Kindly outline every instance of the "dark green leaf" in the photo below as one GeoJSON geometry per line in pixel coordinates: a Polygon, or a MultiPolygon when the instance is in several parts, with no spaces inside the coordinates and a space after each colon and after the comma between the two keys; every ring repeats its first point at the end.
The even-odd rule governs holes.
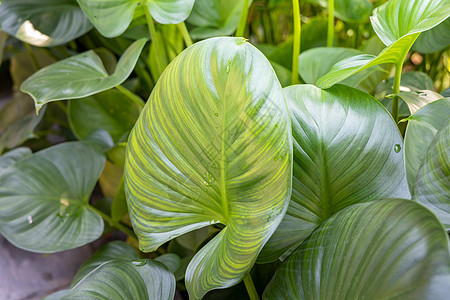
{"type": "Polygon", "coordinates": [[[371,1],[367,0],[334,0],[335,10],[335,14],[338,18],[343,20],[347,22],[362,23],[367,22],[372,11],[373,7],[371,1]]]}
{"type": "Polygon", "coordinates": [[[413,50],[423,53],[430,53],[442,50],[450,45],[450,18],[447,18],[445,21],[430,30],[425,32],[420,35],[413,46],[413,50]]]}
{"type": "Polygon", "coordinates": [[[293,191],[289,207],[283,220],[263,250],[258,260],[263,262],[272,261],[296,247],[317,227],[337,212],[353,204],[372,201],[388,197],[410,197],[406,181],[403,161],[402,138],[395,123],[383,107],[368,94],[346,86],[338,85],[327,90],[321,90],[311,85],[296,85],[284,89],[290,110],[294,141],[293,191]]]}
{"type": "Polygon", "coordinates": [[[264,293],[263,299],[409,299],[426,300],[447,299],[449,293],[450,271],[450,260],[447,234],[435,216],[421,205],[409,200],[384,200],[375,202],[354,205],[337,213],[315,230],[279,268],[264,293]]]}
{"type": "Polygon", "coordinates": [[[209,290],[231,286],[242,280],[251,268],[259,252],[281,220],[290,197],[292,157],[290,125],[288,113],[281,87],[269,62],[261,53],[242,38],[216,38],[203,41],[187,49],[170,64],[159,80],[130,136],[127,148],[125,184],[131,218],[143,251],[153,251],[162,244],[187,232],[213,224],[220,223],[227,226],[195,255],[188,268],[186,276],[186,285],[191,299],[199,299],[209,290]]]}
{"type": "Polygon", "coordinates": [[[89,31],[92,27],[90,22],[77,4],[76,0],[3,0],[0,7],[0,27],[6,32],[27,43],[37,46],[54,46],[64,44],[77,38],[89,31]]]}
{"type": "Polygon", "coordinates": [[[132,71],[146,42],[146,39],[142,39],[133,43],[124,53],[118,63],[115,72],[111,75],[107,73],[98,55],[92,50],[71,57],[53,64],[40,70],[27,79],[22,85],[21,90],[26,93],[30,94],[35,101],[37,111],[47,102],[66,99],[75,99],[82,98],[110,89],[123,83],[132,71]]]}
{"type": "Polygon", "coordinates": [[[101,217],[88,208],[89,197],[102,170],[105,162],[103,154],[94,145],[78,142],[72,142],[51,147],[36,153],[15,163],[2,172],[0,179],[0,231],[11,243],[20,248],[35,252],[48,253],[74,248],[88,243],[96,239],[103,233],[103,222],[101,217]]]}

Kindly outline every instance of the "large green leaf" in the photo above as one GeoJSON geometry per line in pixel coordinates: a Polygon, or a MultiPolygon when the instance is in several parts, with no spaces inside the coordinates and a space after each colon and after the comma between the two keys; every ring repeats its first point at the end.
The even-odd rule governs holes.
{"type": "Polygon", "coordinates": [[[115,143],[125,141],[128,135],[135,123],[139,115],[140,107],[133,102],[130,98],[115,90],[110,90],[82,99],[69,101],[68,110],[68,117],[70,125],[74,133],[79,139],[83,139],[96,130],[101,128],[107,131],[111,136],[115,143]]]}
{"type": "Polygon", "coordinates": [[[442,50],[450,45],[450,18],[447,18],[445,21],[430,30],[425,32],[420,35],[413,46],[413,50],[423,53],[430,53],[442,50]]]}
{"type": "Polygon", "coordinates": [[[375,9],[371,18],[372,25],[375,31],[380,38],[388,47],[381,52],[378,56],[368,55],[361,55],[346,59],[336,64],[329,73],[318,80],[318,86],[322,88],[327,88],[358,72],[378,64],[389,63],[397,64],[403,62],[407,53],[421,32],[428,30],[436,26],[447,18],[450,14],[450,0],[418,0],[414,1],[406,0],[391,0],[375,9]]]}
{"type": "Polygon", "coordinates": [[[413,191],[418,171],[423,161],[430,146],[438,131],[443,128],[450,115],[450,98],[440,99],[425,106],[408,118],[408,124],[405,135],[405,165],[408,184],[411,192],[413,191]]]}
{"type": "Polygon", "coordinates": [[[21,90],[31,96],[35,101],[36,109],[39,110],[46,102],[68,99],[76,99],[86,97],[112,88],[119,85],[125,81],[132,72],[142,50],[146,43],[146,39],[142,39],[133,43],[125,52],[118,63],[115,72],[111,75],[107,73],[98,55],[92,50],[71,57],[53,64],[40,70],[27,79],[21,86],[21,90]]]}
{"type": "Polygon", "coordinates": [[[113,1],[109,0],[77,0],[80,6],[94,25],[103,36],[110,37],[115,37],[120,35],[125,32],[132,20],[136,8],[142,6],[142,9],[147,9],[148,11],[157,22],[164,24],[176,24],[185,20],[189,15],[194,4],[194,0],[117,0],[113,1]]]}
{"type": "Polygon", "coordinates": [[[186,275],[186,285],[191,299],[199,299],[209,290],[231,286],[241,281],[250,270],[258,254],[281,220],[287,207],[291,191],[292,147],[289,116],[281,87],[269,62],[261,53],[242,38],[215,38],[200,42],[186,50],[172,62],[163,74],[152,93],[129,139],[127,150],[125,184],[131,219],[143,251],[153,251],[166,242],[185,233],[212,224],[221,223],[226,227],[197,253],[190,263],[186,275]]]}
{"type": "Polygon", "coordinates": [[[450,229],[450,161],[449,157],[450,151],[450,119],[447,117],[447,121],[441,130],[439,130],[431,143],[419,169],[414,186],[413,199],[424,205],[432,211],[437,216],[447,229],[450,229]]]}
{"type": "MultiPolygon", "coordinates": [[[[230,35],[237,29],[241,13],[245,3],[245,0],[196,0],[191,14],[187,20],[189,23],[196,26],[190,33],[194,39],[202,39],[217,36],[230,35]]],[[[251,5],[252,0],[248,1],[248,5],[251,5]]]]}
{"type": "Polygon", "coordinates": [[[2,172],[0,178],[0,233],[17,247],[31,251],[46,253],[61,251],[77,247],[95,240],[103,233],[103,222],[101,217],[88,208],[89,197],[104,166],[105,158],[99,149],[95,145],[79,142],[72,142],[51,147],[36,153],[15,163],[2,172]]]}
{"type": "Polygon", "coordinates": [[[0,7],[0,28],[4,31],[27,43],[37,46],[54,46],[66,43],[77,38],[90,30],[92,25],[83,12],[77,4],[76,0],[3,0],[0,7]]]}
{"type": "MultiPolygon", "coordinates": [[[[411,114],[412,114],[419,110],[419,109],[432,102],[443,98],[441,95],[433,91],[427,90],[419,90],[414,92],[402,92],[396,95],[405,102],[411,114]]],[[[393,96],[395,95],[391,95],[391,97],[393,96]]]]}
{"type": "Polygon", "coordinates": [[[30,149],[25,147],[21,147],[23,148],[18,148],[6,153],[1,156],[0,157],[0,174],[10,166],[14,164],[16,162],[31,155],[32,153],[30,149]]]}
{"type": "Polygon", "coordinates": [[[338,85],[327,90],[321,90],[311,85],[296,85],[284,89],[290,110],[294,141],[293,191],[289,207],[281,223],[263,250],[259,258],[262,262],[273,261],[296,247],[317,227],[337,212],[353,204],[372,201],[388,197],[410,198],[410,194],[406,183],[403,160],[402,139],[395,123],[383,107],[368,94],[346,86],[338,85]]]}
{"type": "Polygon", "coordinates": [[[264,292],[263,299],[403,299],[432,300],[448,298],[450,277],[450,261],[448,236],[435,216],[425,208],[412,201],[396,199],[354,205],[337,213],[315,230],[278,269],[273,279],[264,292]]]}
{"type": "Polygon", "coordinates": [[[335,10],[335,16],[347,22],[363,23],[367,22],[371,13],[373,8],[373,4],[368,0],[334,0],[335,10]]]}

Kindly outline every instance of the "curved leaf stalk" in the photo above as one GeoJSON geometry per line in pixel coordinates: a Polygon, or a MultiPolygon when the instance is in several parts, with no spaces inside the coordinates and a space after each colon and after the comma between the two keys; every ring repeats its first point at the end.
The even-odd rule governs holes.
{"type": "Polygon", "coordinates": [[[300,15],[299,0],[294,0],[292,1],[293,5],[293,12],[294,34],[293,46],[292,69],[292,84],[298,84],[299,82],[298,67],[298,58],[300,54],[301,31],[301,22],[300,15]]]}
{"type": "Polygon", "coordinates": [[[104,221],[108,222],[111,226],[116,228],[128,235],[130,237],[137,239],[137,237],[133,230],[127,226],[124,225],[117,221],[115,221],[109,216],[103,212],[90,205],[88,205],[88,208],[96,213],[101,216],[104,220],[104,221]]]}
{"type": "MultiPolygon", "coordinates": [[[[396,64],[396,67],[394,81],[393,92],[394,94],[398,94],[400,90],[401,75],[402,73],[403,61],[400,61],[400,62],[396,64]]],[[[400,97],[396,96],[393,98],[392,109],[392,117],[397,124],[398,120],[399,102],[399,98],[400,97]]]]}
{"type": "Polygon", "coordinates": [[[327,47],[333,47],[334,41],[334,0],[329,0],[328,3],[328,21],[327,40],[327,47]]]}
{"type": "Polygon", "coordinates": [[[250,272],[244,279],[244,283],[250,298],[250,300],[260,300],[259,296],[257,292],[251,277],[250,272]]]}
{"type": "Polygon", "coordinates": [[[30,45],[27,43],[25,42],[23,43],[29,56],[33,66],[35,72],[37,72],[40,68],[36,58],[32,50],[30,45]]]}
{"type": "Polygon", "coordinates": [[[124,87],[120,85],[115,87],[117,88],[116,89],[131,100],[136,104],[137,104],[141,111],[145,104],[144,102],[141,98],[124,87]]]}
{"type": "MultiPolygon", "coordinates": [[[[146,17],[148,27],[150,35],[152,39],[152,43],[154,43],[155,48],[158,53],[157,52],[156,59],[157,67],[159,72],[157,73],[161,74],[163,70],[163,64],[160,55],[164,52],[160,52],[161,47],[162,45],[159,40],[159,38],[157,34],[153,19],[151,15],[148,10],[149,9],[144,9],[146,17]]],[[[150,51],[149,53],[149,58],[150,56],[150,51]]]]}
{"type": "Polygon", "coordinates": [[[244,0],[244,5],[240,19],[239,26],[238,28],[235,36],[238,37],[243,37],[245,32],[245,29],[247,21],[248,13],[249,9],[248,0],[244,0]]]}
{"type": "Polygon", "coordinates": [[[184,40],[187,47],[191,47],[189,46],[193,45],[193,42],[191,38],[184,22],[180,22],[182,23],[177,24],[177,26],[179,30],[182,35],[184,40]]]}

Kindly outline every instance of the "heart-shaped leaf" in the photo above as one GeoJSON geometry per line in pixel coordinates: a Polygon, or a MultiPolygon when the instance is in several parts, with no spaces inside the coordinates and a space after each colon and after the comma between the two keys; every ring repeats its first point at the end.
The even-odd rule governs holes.
{"type": "Polygon", "coordinates": [[[154,19],[161,24],[176,24],[184,21],[189,15],[194,4],[194,0],[117,0],[113,1],[107,0],[77,0],[80,6],[97,29],[101,34],[107,37],[115,37],[123,34],[132,21],[134,12],[138,6],[146,6],[141,9],[147,9],[154,19]]]}
{"type": "Polygon", "coordinates": [[[388,47],[381,52],[378,56],[368,55],[361,55],[346,59],[338,63],[332,68],[330,72],[318,80],[317,85],[322,88],[327,88],[358,72],[379,64],[388,63],[398,64],[403,62],[409,50],[421,32],[428,30],[438,25],[446,19],[450,14],[450,0],[418,0],[414,1],[406,0],[391,0],[375,9],[371,18],[372,25],[375,31],[380,38],[388,47]]]}
{"type": "Polygon", "coordinates": [[[135,104],[130,98],[115,90],[107,90],[107,91],[81,99],[69,101],[68,110],[68,117],[70,126],[75,135],[81,140],[99,128],[106,130],[111,136],[115,143],[125,141],[129,133],[133,127],[140,113],[140,107],[135,104]]]}
{"type": "MultiPolygon", "coordinates": [[[[186,21],[197,27],[190,31],[192,38],[197,39],[202,39],[216,36],[231,35],[237,29],[241,13],[246,1],[244,0],[196,0],[190,16],[186,21]]],[[[248,5],[251,5],[252,0],[248,1],[248,5]]]]}
{"type": "Polygon", "coordinates": [[[3,171],[16,162],[31,155],[32,153],[30,149],[25,147],[21,147],[23,148],[18,148],[6,153],[1,156],[0,157],[0,176],[3,171]]]}
{"type": "Polygon", "coordinates": [[[119,85],[125,81],[132,72],[142,50],[146,43],[146,39],[142,39],[135,42],[124,52],[117,65],[115,72],[111,75],[107,73],[98,55],[92,50],[76,55],[53,64],[40,70],[27,79],[21,86],[21,90],[29,95],[34,99],[37,111],[46,103],[59,100],[83,98],[112,88],[119,85]]]}
{"type": "Polygon", "coordinates": [[[89,209],[89,197],[104,166],[105,158],[102,152],[94,145],[80,142],[72,142],[51,147],[36,153],[15,163],[3,171],[0,176],[0,232],[12,243],[20,248],[35,252],[48,253],[66,250],[84,245],[98,238],[103,233],[103,222],[101,216],[89,209]]]}
{"type": "Polygon", "coordinates": [[[3,0],[0,7],[0,28],[11,35],[27,43],[37,46],[55,46],[63,44],[73,40],[88,32],[93,27],[83,12],[77,4],[76,0],[3,0]]]}
{"type": "Polygon", "coordinates": [[[311,85],[296,85],[284,89],[291,115],[294,143],[293,191],[289,207],[283,220],[263,250],[258,260],[264,262],[273,261],[296,247],[317,227],[337,212],[353,204],[372,201],[388,197],[410,197],[406,181],[403,161],[402,138],[392,118],[380,104],[368,94],[346,86],[338,85],[327,90],[321,90],[311,85]]]}
{"type": "Polygon", "coordinates": [[[408,184],[411,192],[413,191],[414,184],[416,180],[417,173],[423,161],[430,146],[438,131],[443,128],[450,114],[450,98],[440,99],[425,106],[407,119],[408,120],[408,124],[405,135],[405,165],[408,184]]]}
{"type": "Polygon", "coordinates": [[[186,285],[191,299],[200,299],[208,290],[232,286],[244,278],[254,263],[261,249],[282,219],[290,197],[291,187],[292,150],[289,116],[281,87],[269,62],[261,53],[242,38],[215,38],[200,42],[187,49],[170,64],[159,80],[129,138],[125,170],[125,184],[131,219],[143,251],[153,251],[162,244],[180,235],[212,224],[221,223],[226,227],[197,253],[190,263],[186,275],[186,285]]]}
{"type": "Polygon", "coordinates": [[[448,18],[437,26],[421,34],[416,41],[413,46],[413,50],[423,53],[430,53],[442,50],[450,45],[450,18],[448,18]]]}
{"type": "Polygon", "coordinates": [[[449,158],[450,148],[450,122],[448,117],[447,122],[437,133],[431,143],[418,171],[414,185],[413,200],[417,201],[427,207],[437,216],[447,229],[450,229],[450,162],[449,158]]]}
{"type": "Polygon", "coordinates": [[[376,202],[354,205],[337,213],[315,230],[280,267],[264,292],[263,299],[431,299],[444,299],[448,297],[450,277],[450,259],[447,234],[435,216],[421,205],[409,200],[385,200],[376,202]]]}

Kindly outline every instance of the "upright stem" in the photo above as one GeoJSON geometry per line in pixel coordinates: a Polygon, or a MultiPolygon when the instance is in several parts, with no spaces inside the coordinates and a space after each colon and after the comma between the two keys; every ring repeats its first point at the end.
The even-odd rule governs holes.
{"type": "Polygon", "coordinates": [[[253,282],[251,277],[250,272],[244,279],[244,283],[250,298],[250,300],[258,300],[260,299],[253,282]]]}
{"type": "Polygon", "coordinates": [[[36,58],[32,50],[30,45],[29,44],[24,42],[23,44],[24,44],[31,61],[34,69],[36,70],[34,71],[38,71],[40,68],[36,58]]]}
{"type": "Polygon", "coordinates": [[[182,35],[184,40],[187,47],[191,46],[193,43],[192,39],[191,38],[184,22],[180,22],[182,23],[177,24],[177,26],[180,31],[182,35]]]}
{"type": "Polygon", "coordinates": [[[245,0],[244,2],[244,6],[241,15],[238,30],[237,28],[236,36],[239,37],[243,37],[244,35],[247,21],[248,13],[249,9],[248,0],[245,0]]]}
{"type": "MultiPolygon", "coordinates": [[[[401,75],[402,73],[403,61],[398,62],[396,65],[394,81],[393,92],[394,94],[398,94],[400,90],[401,75]]],[[[398,120],[399,102],[399,98],[398,96],[394,96],[392,104],[392,117],[397,124],[398,120]]]]}
{"type": "Polygon", "coordinates": [[[103,212],[90,205],[88,205],[88,208],[98,214],[107,222],[112,226],[115,227],[123,232],[129,236],[135,238],[137,238],[136,235],[132,229],[127,226],[124,225],[119,222],[114,221],[112,218],[103,212]]]}
{"type": "Polygon", "coordinates": [[[148,10],[149,9],[144,9],[146,17],[147,23],[147,24],[151,38],[152,38],[152,42],[157,52],[155,56],[156,56],[156,62],[159,73],[162,73],[163,69],[163,64],[162,64],[160,55],[162,55],[163,54],[158,52],[160,52],[160,45],[159,38],[157,34],[153,19],[151,15],[148,10]]]}
{"type": "Polygon", "coordinates": [[[300,54],[301,30],[300,10],[299,5],[299,0],[294,0],[292,1],[293,5],[293,19],[294,27],[293,46],[292,69],[292,75],[291,79],[293,85],[299,83],[298,66],[298,58],[300,54]]]}
{"type": "Polygon", "coordinates": [[[143,100],[138,96],[130,91],[124,87],[120,85],[115,87],[117,88],[116,89],[131,100],[141,109],[143,108],[145,104],[143,100]]]}
{"type": "Polygon", "coordinates": [[[334,0],[328,0],[328,22],[327,41],[327,47],[333,47],[334,41],[334,0]]]}

